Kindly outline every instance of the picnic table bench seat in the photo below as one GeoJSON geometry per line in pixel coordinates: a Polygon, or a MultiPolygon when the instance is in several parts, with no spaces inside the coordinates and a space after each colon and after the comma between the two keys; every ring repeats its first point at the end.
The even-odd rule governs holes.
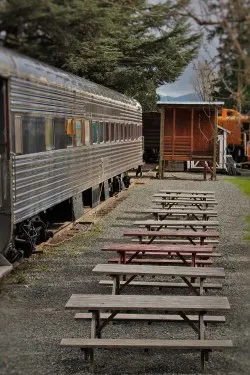
{"type": "MultiPolygon", "coordinates": [[[[160,289],[165,288],[187,288],[189,287],[186,283],[176,282],[151,281],[132,281],[127,285],[134,287],[155,287],[160,289]]],[[[209,289],[213,289],[218,290],[222,289],[222,284],[209,283],[205,283],[204,282],[203,287],[206,292],[209,289]]],[[[113,281],[111,280],[101,280],[100,279],[99,284],[105,286],[113,286],[113,281]]],[[[197,288],[201,287],[199,283],[191,283],[193,288],[199,289],[197,288]]],[[[120,281],[121,286],[126,284],[126,281],[120,281]]]]}
{"type": "MultiPolygon", "coordinates": [[[[135,264],[155,264],[159,265],[163,264],[164,265],[171,264],[182,265],[186,264],[191,265],[193,260],[189,259],[185,259],[185,263],[180,259],[168,259],[148,258],[135,258],[130,261],[130,263],[135,264]]],[[[196,265],[199,266],[212,265],[212,263],[213,263],[211,259],[196,259],[196,265]]],[[[110,258],[107,263],[119,263],[121,259],[117,258],[110,258]]],[[[129,258],[126,258],[124,264],[128,263],[129,258]]]]}
{"type": "MultiPolygon", "coordinates": [[[[175,322],[184,322],[184,319],[180,315],[168,314],[143,314],[137,313],[139,314],[129,313],[119,313],[112,319],[115,321],[146,321],[150,323],[154,321],[158,322],[162,321],[162,322],[166,321],[175,322]]],[[[225,323],[225,316],[217,315],[204,315],[204,323],[225,323]]],[[[76,313],[74,317],[75,320],[87,320],[92,319],[92,313],[76,313]]],[[[197,323],[199,319],[198,315],[187,315],[189,320],[197,323]]],[[[107,319],[110,314],[108,313],[100,313],[100,319],[107,319]]]]}
{"type": "Polygon", "coordinates": [[[94,373],[94,363],[92,358],[94,349],[102,348],[103,349],[135,349],[168,350],[193,350],[201,352],[201,372],[205,373],[205,358],[208,359],[209,352],[216,350],[229,349],[233,347],[232,341],[223,339],[219,340],[180,340],[152,339],[110,339],[88,338],[90,339],[82,338],[66,338],[61,340],[60,346],[66,348],[79,348],[85,351],[85,357],[87,361],[90,357],[90,371],[94,373]]]}
{"type": "Polygon", "coordinates": [[[217,217],[218,215],[217,211],[213,210],[206,210],[183,208],[182,210],[179,206],[178,209],[171,209],[157,208],[143,209],[139,211],[138,212],[138,213],[143,214],[149,214],[153,215],[156,220],[161,220],[162,216],[164,220],[166,218],[181,217],[185,217],[189,220],[199,220],[200,216],[203,220],[207,220],[211,217],[217,217]]]}
{"type": "Polygon", "coordinates": [[[141,227],[145,227],[150,230],[153,228],[171,227],[176,229],[189,227],[194,230],[197,230],[194,228],[200,228],[204,230],[208,228],[216,228],[220,225],[218,221],[212,221],[204,220],[200,221],[192,220],[143,220],[138,220],[133,223],[133,225],[141,227]]]}

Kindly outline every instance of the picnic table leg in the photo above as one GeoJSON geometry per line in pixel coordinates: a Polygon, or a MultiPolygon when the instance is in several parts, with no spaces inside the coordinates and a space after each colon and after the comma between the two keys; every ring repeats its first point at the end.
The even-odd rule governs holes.
{"type": "MultiPolygon", "coordinates": [[[[98,316],[99,316],[97,311],[92,311],[91,329],[91,338],[96,338],[97,334],[98,316]]],[[[92,348],[93,349],[89,349],[90,367],[90,371],[93,372],[94,370],[94,349],[92,348]]]]}
{"type": "Polygon", "coordinates": [[[114,295],[118,295],[119,294],[120,284],[120,280],[119,275],[114,275],[113,280],[112,294],[114,295]]]}
{"type": "MultiPolygon", "coordinates": [[[[203,311],[199,313],[199,329],[200,333],[199,334],[199,338],[200,340],[204,340],[205,338],[205,328],[204,319],[205,311],[204,313],[203,311]]],[[[205,350],[201,350],[201,373],[204,373],[205,369],[205,358],[206,352],[205,350]]]]}

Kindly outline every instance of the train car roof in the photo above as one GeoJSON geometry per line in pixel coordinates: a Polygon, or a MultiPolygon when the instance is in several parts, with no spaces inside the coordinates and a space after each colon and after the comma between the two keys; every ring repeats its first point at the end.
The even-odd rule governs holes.
{"type": "Polygon", "coordinates": [[[94,96],[104,97],[112,101],[119,102],[124,105],[128,105],[136,107],[141,110],[141,106],[139,102],[132,98],[106,87],[90,81],[84,78],[75,75],[28,57],[17,52],[0,46],[0,76],[7,78],[13,76],[30,80],[36,80],[45,83],[69,88],[70,90],[80,91],[91,94],[94,96]]]}

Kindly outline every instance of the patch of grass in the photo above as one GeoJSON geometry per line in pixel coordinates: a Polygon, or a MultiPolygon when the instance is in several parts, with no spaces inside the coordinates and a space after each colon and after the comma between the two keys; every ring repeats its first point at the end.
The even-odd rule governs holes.
{"type": "Polygon", "coordinates": [[[247,195],[250,196],[250,178],[232,177],[234,178],[227,178],[226,180],[231,183],[235,184],[240,189],[247,195]]]}
{"type": "Polygon", "coordinates": [[[26,282],[26,278],[24,274],[20,273],[17,273],[13,278],[13,282],[16,284],[24,284],[26,282]]]}
{"type": "MultiPolygon", "coordinates": [[[[234,184],[240,189],[247,195],[250,196],[250,178],[247,178],[235,177],[233,178],[227,178],[226,180],[234,184]]],[[[247,230],[248,234],[244,236],[244,239],[248,241],[250,241],[250,216],[246,216],[246,221],[248,224],[247,230]]]]}

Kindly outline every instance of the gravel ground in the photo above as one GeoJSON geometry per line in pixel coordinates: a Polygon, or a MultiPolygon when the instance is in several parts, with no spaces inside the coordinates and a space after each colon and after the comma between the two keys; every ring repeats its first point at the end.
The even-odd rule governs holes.
{"type": "MultiPolygon", "coordinates": [[[[81,352],[77,350],[62,349],[58,346],[62,337],[89,337],[90,323],[73,321],[74,311],[64,311],[64,306],[72,293],[110,293],[110,289],[97,285],[100,277],[92,274],[91,270],[98,263],[105,263],[109,256],[100,252],[101,245],[112,241],[120,240],[123,229],[132,225],[133,220],[142,216],[126,214],[127,210],[150,207],[153,194],[161,188],[214,190],[219,203],[218,207],[221,236],[219,250],[224,256],[215,259],[215,265],[226,268],[226,281],[220,294],[228,296],[232,308],[226,315],[226,324],[212,324],[208,326],[208,337],[233,339],[234,349],[213,353],[207,367],[207,374],[250,374],[249,335],[249,268],[250,264],[249,245],[243,240],[246,229],[245,217],[250,211],[249,199],[234,186],[225,181],[220,176],[217,182],[207,181],[199,181],[200,176],[178,173],[178,179],[150,180],[145,184],[135,186],[129,190],[127,199],[121,201],[112,212],[101,218],[90,233],[78,235],[68,242],[56,249],[49,249],[42,255],[33,256],[1,284],[0,326],[2,338],[0,344],[0,373],[8,375],[15,374],[26,375],[65,374],[84,375],[89,373],[81,352]]],[[[116,350],[100,350],[95,354],[96,364],[95,372],[102,375],[127,374],[131,375],[138,374],[152,375],[161,374],[199,374],[200,368],[199,354],[194,352],[162,351],[151,351],[147,354],[142,351],[116,350]]],[[[151,324],[129,322],[110,325],[104,331],[103,337],[166,338],[196,338],[194,332],[183,323],[155,323],[151,324]]],[[[131,287],[127,293],[136,294],[140,293],[151,294],[161,292],[150,289],[139,290],[131,287]]]]}

